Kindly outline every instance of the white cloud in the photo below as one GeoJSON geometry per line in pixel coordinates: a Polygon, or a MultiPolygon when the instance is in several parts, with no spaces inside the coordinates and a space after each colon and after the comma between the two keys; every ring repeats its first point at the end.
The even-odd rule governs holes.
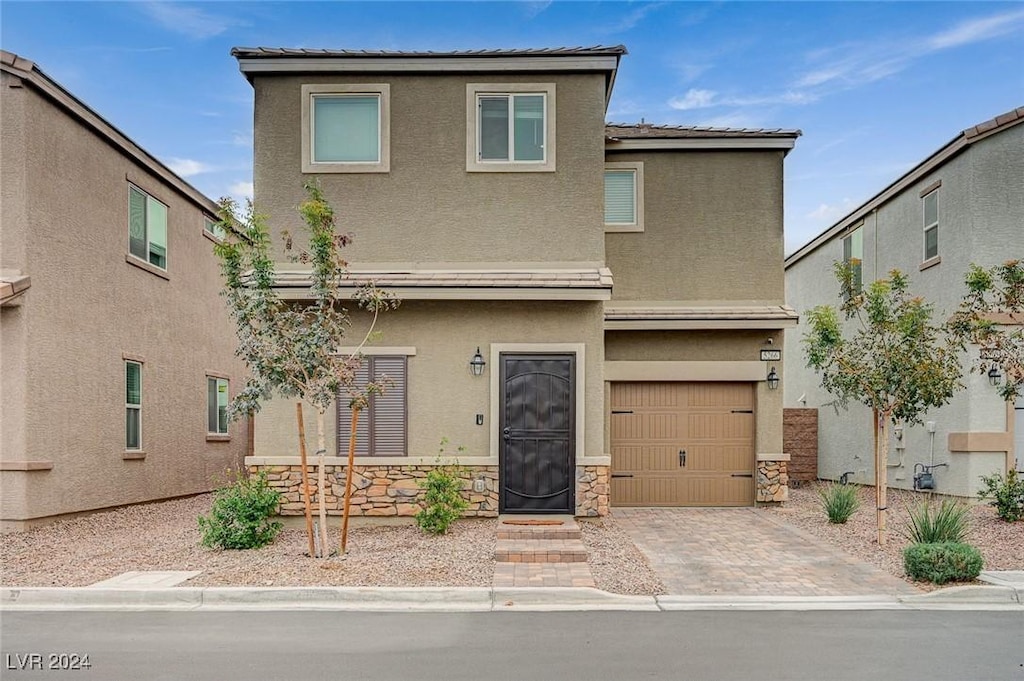
{"type": "Polygon", "coordinates": [[[683,82],[690,82],[695,80],[714,66],[709,63],[677,63],[673,68],[678,71],[683,82]]]}
{"type": "Polygon", "coordinates": [[[711,90],[699,89],[689,89],[683,97],[676,97],[669,100],[668,105],[672,108],[678,110],[689,110],[703,108],[707,108],[716,105],[715,101],[717,93],[711,90]]]}
{"type": "Polygon", "coordinates": [[[235,26],[244,25],[245,22],[221,15],[217,15],[195,6],[188,6],[171,2],[146,2],[138,5],[140,9],[164,28],[195,39],[204,39],[216,36],[235,26]]]}
{"type": "Polygon", "coordinates": [[[522,5],[525,16],[529,19],[533,19],[542,13],[552,4],[553,0],[539,0],[535,1],[531,1],[523,2],[522,5]]]}
{"type": "Polygon", "coordinates": [[[927,39],[926,46],[933,50],[938,50],[961,46],[994,38],[1010,33],[1024,25],[1024,10],[1018,10],[988,17],[964,21],[949,29],[934,35],[927,39]]]}
{"type": "Polygon", "coordinates": [[[233,132],[231,141],[232,145],[242,147],[250,147],[252,144],[252,132],[247,133],[233,132]]]}
{"type": "Polygon", "coordinates": [[[641,6],[631,11],[617,23],[611,26],[605,28],[600,32],[609,33],[616,33],[628,31],[632,29],[642,22],[649,14],[667,4],[664,2],[657,2],[641,6]]]}
{"type": "Polygon", "coordinates": [[[172,157],[168,161],[168,165],[171,170],[182,177],[188,177],[212,171],[213,167],[203,162],[191,159],[177,158],[172,157]]]}
{"type": "Polygon", "coordinates": [[[229,186],[228,191],[229,195],[234,198],[240,203],[244,203],[246,199],[252,199],[254,192],[254,186],[252,182],[248,181],[240,181],[234,183],[229,186]]]}
{"type": "Polygon", "coordinates": [[[821,203],[817,208],[806,215],[806,217],[824,223],[831,224],[852,211],[856,206],[855,202],[851,199],[845,198],[838,203],[832,204],[821,203]]]}

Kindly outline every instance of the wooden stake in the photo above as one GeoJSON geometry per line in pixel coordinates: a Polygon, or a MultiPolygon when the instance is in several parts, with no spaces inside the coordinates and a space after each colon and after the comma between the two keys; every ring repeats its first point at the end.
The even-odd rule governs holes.
{"type": "Polygon", "coordinates": [[[311,498],[307,470],[307,454],[306,450],[302,402],[296,402],[296,410],[298,423],[300,454],[301,477],[303,485],[304,504],[306,527],[309,546],[309,554],[311,558],[316,557],[313,525],[311,506],[311,498]]]}
{"type": "Polygon", "coordinates": [[[879,449],[880,469],[878,514],[877,518],[879,546],[885,547],[887,542],[887,472],[888,450],[888,417],[884,417],[880,425],[880,445],[879,449]]]}
{"type": "Polygon", "coordinates": [[[318,409],[317,423],[318,429],[318,505],[319,531],[321,551],[321,558],[326,558],[328,545],[327,524],[325,465],[325,423],[324,410],[318,409]]]}
{"type": "Polygon", "coordinates": [[[348,525],[350,509],[351,489],[353,470],[357,428],[359,413],[360,409],[352,409],[352,415],[346,474],[346,479],[344,496],[343,515],[341,539],[341,554],[344,555],[347,549],[347,543],[348,525]]]}

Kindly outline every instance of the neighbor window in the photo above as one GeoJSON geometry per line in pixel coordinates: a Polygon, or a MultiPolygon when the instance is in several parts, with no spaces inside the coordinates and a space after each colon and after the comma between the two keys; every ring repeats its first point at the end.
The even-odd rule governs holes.
{"type": "Polygon", "coordinates": [[[604,185],[605,226],[607,232],[622,232],[643,231],[643,162],[615,162],[605,164],[604,185]]]}
{"type": "MultiPolygon", "coordinates": [[[[360,412],[356,430],[356,454],[362,456],[407,456],[407,356],[369,356],[363,358],[363,363],[356,373],[356,386],[361,388],[372,382],[383,385],[384,389],[382,394],[370,396],[368,407],[360,412]]],[[[346,456],[349,446],[352,412],[349,406],[351,398],[343,389],[337,396],[338,433],[337,446],[339,456],[346,456]]]]}
{"type": "Polygon", "coordinates": [[[204,231],[217,239],[223,239],[225,235],[224,228],[218,221],[213,218],[204,215],[204,231]]]}
{"type": "Polygon", "coordinates": [[[208,399],[208,433],[216,435],[228,435],[228,411],[229,383],[227,379],[212,377],[207,377],[208,399]]]}
{"type": "Polygon", "coordinates": [[[511,171],[554,170],[554,126],[553,117],[554,84],[468,84],[467,89],[467,128],[469,136],[467,143],[467,171],[511,171]]]}
{"type": "Polygon", "coordinates": [[[141,450],[142,446],[141,439],[142,380],[141,375],[142,363],[134,361],[125,361],[126,418],[125,445],[127,450],[141,450]]]}
{"type": "Polygon", "coordinates": [[[302,156],[303,172],[389,172],[389,84],[367,84],[363,85],[302,85],[303,140],[302,156]]]}
{"type": "Polygon", "coordinates": [[[938,248],[939,226],[938,201],[938,189],[929,193],[923,197],[924,248],[924,261],[938,256],[939,252],[938,248]]]}
{"type": "Polygon", "coordinates": [[[135,186],[129,185],[129,250],[132,255],[162,269],[167,269],[167,206],[135,186]]]}
{"type": "Polygon", "coordinates": [[[843,239],[843,262],[851,266],[853,273],[852,291],[856,294],[860,293],[862,289],[863,247],[863,231],[860,225],[843,239]]]}

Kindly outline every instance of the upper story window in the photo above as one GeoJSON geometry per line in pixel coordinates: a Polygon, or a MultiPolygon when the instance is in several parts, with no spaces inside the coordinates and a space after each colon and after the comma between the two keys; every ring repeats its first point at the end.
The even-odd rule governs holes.
{"type": "Polygon", "coordinates": [[[643,162],[610,162],[605,164],[604,183],[605,211],[605,232],[640,232],[644,230],[643,185],[643,162]]]}
{"type": "Polygon", "coordinates": [[[204,231],[209,235],[217,239],[223,239],[225,235],[224,229],[218,221],[208,216],[204,216],[204,231]]]}
{"type": "MultiPolygon", "coordinates": [[[[356,454],[362,456],[407,456],[407,356],[381,356],[364,356],[362,365],[356,372],[356,386],[362,388],[370,381],[387,383],[383,394],[370,396],[368,407],[360,414],[356,429],[356,454]]],[[[338,430],[337,443],[339,456],[347,455],[351,428],[352,413],[348,406],[349,398],[340,391],[337,397],[338,430]]]]}
{"type": "Polygon", "coordinates": [[[843,249],[843,262],[850,265],[853,271],[853,277],[852,288],[854,293],[861,293],[863,284],[862,276],[863,262],[863,226],[861,225],[848,234],[842,241],[843,249]]]}
{"type": "Polygon", "coordinates": [[[530,172],[555,170],[554,108],[555,84],[538,84],[517,83],[513,84],[467,84],[467,172],[530,172]]]}
{"type": "Polygon", "coordinates": [[[141,434],[142,426],[141,418],[142,404],[142,380],[141,376],[142,366],[141,362],[135,361],[125,361],[125,370],[126,412],[125,439],[125,450],[142,450],[141,434]]]}
{"type": "Polygon", "coordinates": [[[388,84],[330,85],[308,85],[302,85],[302,171],[308,173],[360,173],[389,172],[390,138],[390,89],[388,84]]]}
{"type": "Polygon", "coordinates": [[[167,206],[133,185],[129,185],[129,250],[130,254],[161,269],[167,270],[167,206]]]}
{"type": "Polygon", "coordinates": [[[924,260],[927,261],[938,256],[939,221],[938,200],[939,190],[937,189],[923,196],[923,217],[924,239],[924,260]]]}

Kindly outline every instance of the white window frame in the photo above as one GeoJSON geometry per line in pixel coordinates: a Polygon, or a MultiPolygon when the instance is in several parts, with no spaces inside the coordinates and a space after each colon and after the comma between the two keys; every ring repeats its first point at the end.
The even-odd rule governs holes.
{"type": "Polygon", "coordinates": [[[206,236],[216,241],[223,241],[225,234],[224,229],[219,223],[217,219],[205,214],[203,216],[203,231],[206,236]]]}
{"type": "Polygon", "coordinates": [[[390,85],[386,83],[368,83],[366,84],[302,84],[301,89],[301,161],[303,173],[390,173],[390,85]],[[316,96],[346,96],[379,96],[379,117],[378,162],[316,162],[313,157],[315,122],[313,100],[316,96]]]}
{"type": "Polygon", "coordinates": [[[628,223],[604,223],[606,233],[636,233],[645,231],[644,212],[644,163],[639,161],[625,161],[621,162],[605,162],[605,172],[612,171],[634,171],[634,222],[628,223]]]}
{"type": "Polygon", "coordinates": [[[939,246],[939,228],[941,221],[939,210],[939,187],[927,193],[922,196],[922,220],[924,223],[922,235],[922,259],[924,263],[938,258],[940,253],[939,246]],[[930,257],[927,252],[927,234],[931,229],[935,229],[936,233],[936,253],[930,257]],[[931,223],[925,223],[927,213],[926,206],[928,199],[934,195],[935,207],[935,221],[931,223]]]}
{"type": "Polygon", "coordinates": [[[218,410],[218,430],[210,430],[209,415],[210,406],[209,401],[209,381],[215,381],[217,389],[215,394],[219,395],[219,389],[221,384],[225,385],[228,396],[228,402],[230,405],[230,380],[224,376],[207,374],[207,380],[206,384],[207,392],[207,408],[206,412],[207,426],[207,436],[219,436],[221,437],[230,435],[230,422],[226,423],[223,431],[219,430],[219,404],[215,405],[218,410]]]}
{"type": "Polygon", "coordinates": [[[136,261],[143,263],[162,272],[167,272],[168,268],[153,263],[150,259],[151,246],[150,239],[151,233],[149,221],[149,212],[148,203],[150,199],[164,207],[166,219],[165,230],[166,242],[164,246],[165,250],[164,256],[165,265],[169,264],[170,242],[170,211],[168,205],[134,183],[128,182],[127,206],[128,228],[128,256],[136,261]],[[146,258],[142,258],[131,252],[131,193],[133,189],[146,196],[145,231],[146,258]]]}
{"type": "MultiPolygon", "coordinates": [[[[556,168],[556,156],[555,83],[468,83],[466,93],[466,172],[554,172],[556,168]],[[545,132],[544,149],[544,159],[540,161],[485,161],[480,158],[479,98],[483,96],[513,96],[515,95],[542,95],[544,99],[545,132]]],[[[510,131],[512,126],[512,120],[510,116],[510,131]]],[[[510,145],[513,140],[510,132],[510,145]]]]}
{"type": "Polygon", "coordinates": [[[126,417],[124,437],[125,451],[136,452],[143,451],[143,420],[142,415],[143,393],[143,362],[138,360],[126,359],[122,362],[124,367],[123,374],[123,388],[126,399],[125,405],[126,411],[125,413],[126,417]],[[128,390],[127,381],[127,371],[130,364],[138,365],[139,369],[139,400],[138,404],[132,404],[127,401],[127,394],[128,390]],[[128,446],[127,414],[127,410],[135,410],[138,414],[138,447],[132,447],[128,446]]]}
{"type": "Polygon", "coordinates": [[[859,260],[860,269],[859,271],[860,279],[855,282],[854,293],[859,294],[863,289],[863,232],[864,222],[859,222],[856,227],[848,231],[841,241],[841,245],[843,250],[843,260],[844,264],[848,264],[854,259],[859,260]],[[860,240],[861,250],[860,257],[856,257],[853,253],[854,238],[859,232],[861,236],[861,242],[860,240]],[[849,241],[851,254],[850,258],[846,258],[846,245],[849,241]]]}

